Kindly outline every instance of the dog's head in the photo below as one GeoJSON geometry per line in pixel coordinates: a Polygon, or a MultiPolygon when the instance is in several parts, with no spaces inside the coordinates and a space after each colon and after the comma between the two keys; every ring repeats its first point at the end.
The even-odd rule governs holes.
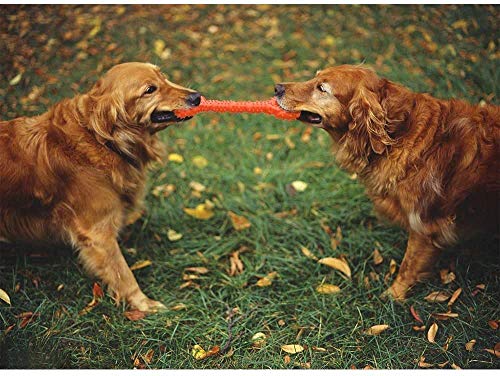
{"type": "Polygon", "coordinates": [[[292,82],[275,84],[275,94],[279,105],[284,109],[290,111],[302,111],[299,120],[327,130],[340,145],[366,160],[371,153],[382,154],[393,141],[389,136],[386,127],[386,115],[381,102],[380,92],[387,81],[379,78],[373,71],[359,67],[345,65],[318,71],[313,79],[303,82],[292,82]]]}
{"type": "Polygon", "coordinates": [[[131,62],[117,65],[113,67],[101,78],[97,82],[88,93],[90,100],[88,119],[89,126],[95,133],[97,138],[101,143],[109,145],[132,160],[153,158],[155,153],[153,150],[155,141],[153,135],[173,123],[190,119],[186,118],[180,119],[175,115],[174,110],[194,107],[199,105],[201,100],[201,94],[195,91],[170,82],[157,66],[147,63],[131,62]],[[140,158],[138,154],[149,156],[140,158]]]}

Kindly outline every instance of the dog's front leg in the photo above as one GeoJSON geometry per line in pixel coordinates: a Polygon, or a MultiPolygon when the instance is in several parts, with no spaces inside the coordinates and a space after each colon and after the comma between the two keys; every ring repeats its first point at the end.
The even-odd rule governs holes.
{"type": "Polygon", "coordinates": [[[128,266],[124,257],[119,248],[116,238],[112,235],[99,233],[100,234],[84,235],[80,235],[78,243],[79,253],[79,257],[86,270],[98,277],[107,285],[118,301],[124,299],[129,303],[131,307],[142,311],[155,312],[165,308],[164,304],[148,298],[141,290],[132,272],[128,266]]]}
{"type": "Polygon", "coordinates": [[[434,246],[430,237],[422,235],[410,230],[407,249],[396,279],[391,286],[382,296],[390,296],[397,300],[401,300],[405,299],[407,291],[418,282],[428,277],[439,256],[439,249],[434,246]]]}

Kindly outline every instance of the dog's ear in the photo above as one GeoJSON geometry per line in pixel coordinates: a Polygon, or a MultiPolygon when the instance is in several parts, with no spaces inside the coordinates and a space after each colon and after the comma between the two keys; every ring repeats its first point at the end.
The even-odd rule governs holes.
{"type": "Polygon", "coordinates": [[[92,106],[90,112],[89,125],[96,133],[101,140],[105,142],[113,139],[113,133],[120,115],[124,108],[124,103],[119,94],[103,87],[102,80],[99,80],[94,86],[89,93],[92,100],[92,106]]]}
{"type": "Polygon", "coordinates": [[[349,125],[349,129],[358,142],[365,143],[365,145],[359,145],[357,150],[364,150],[367,154],[369,145],[373,151],[378,154],[383,154],[387,148],[393,141],[387,133],[386,124],[386,115],[376,92],[362,85],[356,90],[349,104],[349,109],[352,120],[349,125]]]}

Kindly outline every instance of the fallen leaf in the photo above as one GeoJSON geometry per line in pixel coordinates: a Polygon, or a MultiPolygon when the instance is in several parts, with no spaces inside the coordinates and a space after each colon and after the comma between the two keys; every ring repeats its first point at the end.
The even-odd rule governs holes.
{"type": "Polygon", "coordinates": [[[154,351],[153,349],[149,349],[145,355],[141,355],[142,359],[144,360],[146,364],[150,364],[154,355],[154,351]]]}
{"type": "Polygon", "coordinates": [[[427,333],[427,338],[430,343],[435,343],[435,337],[437,333],[438,329],[438,325],[435,323],[433,323],[429,329],[427,333]]]}
{"type": "Polygon", "coordinates": [[[264,172],[263,171],[260,167],[255,167],[253,170],[254,174],[259,175],[260,175],[264,172]]]}
{"type": "Polygon", "coordinates": [[[447,269],[442,269],[441,271],[440,269],[440,274],[441,282],[444,284],[448,284],[454,281],[456,278],[455,274],[447,269]]]}
{"type": "Polygon", "coordinates": [[[9,295],[2,289],[0,289],[0,299],[7,303],[7,304],[11,305],[11,303],[9,295]]]}
{"type": "Polygon", "coordinates": [[[170,308],[171,310],[176,311],[187,309],[187,307],[184,303],[180,303],[175,305],[170,308]]]}
{"type": "Polygon", "coordinates": [[[430,368],[434,366],[435,365],[425,362],[425,357],[421,356],[418,362],[418,366],[421,368],[430,368]]]}
{"type": "Polygon", "coordinates": [[[189,187],[195,191],[200,193],[205,191],[207,187],[200,183],[195,181],[191,181],[189,184],[189,187]]]}
{"type": "Polygon", "coordinates": [[[176,153],[172,153],[168,155],[168,160],[171,162],[179,163],[183,163],[184,159],[182,156],[182,155],[176,153]]]}
{"type": "Polygon", "coordinates": [[[236,251],[230,254],[230,269],[229,274],[230,276],[234,276],[243,272],[244,266],[242,262],[239,257],[239,251],[236,251]]]}
{"type": "Polygon", "coordinates": [[[169,241],[174,242],[179,240],[184,236],[180,233],[177,233],[175,230],[171,229],[170,228],[167,232],[167,239],[168,237],[169,241]]]}
{"type": "Polygon", "coordinates": [[[301,251],[306,257],[316,261],[318,260],[318,257],[317,257],[308,249],[304,247],[301,247],[301,251]]]}
{"type": "Polygon", "coordinates": [[[308,184],[302,181],[293,181],[291,184],[292,187],[298,192],[302,192],[306,190],[308,186],[308,184]]]}
{"type": "Polygon", "coordinates": [[[294,366],[298,366],[304,369],[310,369],[311,367],[311,363],[309,362],[294,362],[294,366]]]}
{"type": "Polygon", "coordinates": [[[201,346],[197,345],[194,345],[192,351],[192,356],[197,360],[199,360],[204,359],[207,355],[206,356],[206,352],[201,346]]]}
{"type": "Polygon", "coordinates": [[[320,285],[316,288],[316,290],[317,292],[323,294],[334,294],[340,292],[341,290],[338,286],[330,284],[325,283],[320,285]]]}
{"type": "Polygon", "coordinates": [[[364,333],[368,335],[378,335],[389,328],[390,326],[386,324],[378,324],[380,325],[375,325],[367,329],[364,333]]]}
{"type": "Polygon", "coordinates": [[[373,261],[374,265],[380,265],[383,261],[384,260],[378,249],[374,249],[373,254],[373,261]]]}
{"type": "Polygon", "coordinates": [[[390,275],[392,275],[396,272],[397,266],[397,264],[395,260],[393,259],[390,260],[389,271],[390,275]]]}
{"type": "Polygon", "coordinates": [[[282,345],[280,349],[287,353],[292,354],[300,353],[300,352],[304,351],[304,347],[300,345],[296,344],[292,344],[288,345],[282,345]]]}
{"type": "Polygon", "coordinates": [[[412,328],[413,330],[418,332],[423,331],[425,331],[426,327],[427,326],[423,325],[421,326],[413,326],[412,328]]]}
{"type": "Polygon", "coordinates": [[[146,318],[146,312],[138,310],[132,310],[124,312],[124,315],[128,320],[133,321],[137,321],[143,319],[145,316],[146,318]]]}
{"type": "Polygon", "coordinates": [[[448,312],[446,313],[432,313],[431,316],[436,319],[442,321],[447,320],[451,318],[456,318],[458,317],[458,313],[454,313],[448,312]]]}
{"type": "Polygon", "coordinates": [[[148,266],[152,265],[152,261],[148,260],[141,260],[143,261],[138,261],[131,266],[130,265],[130,270],[132,271],[144,268],[148,266]]]}
{"type": "Polygon", "coordinates": [[[488,323],[489,327],[494,330],[497,330],[499,326],[498,322],[495,320],[489,320],[488,323]]]}
{"type": "Polygon", "coordinates": [[[475,346],[476,342],[476,341],[477,340],[473,339],[471,340],[465,344],[465,349],[468,351],[472,351],[474,346],[475,346]]]}
{"type": "Polygon", "coordinates": [[[264,333],[260,332],[258,332],[252,336],[252,345],[257,348],[261,348],[266,342],[267,337],[264,333]]]}
{"type": "Polygon", "coordinates": [[[157,197],[163,196],[164,197],[168,197],[170,194],[174,192],[176,188],[175,185],[171,184],[165,184],[154,187],[152,191],[152,194],[157,197]]]}
{"type": "Polygon", "coordinates": [[[452,369],[460,370],[463,369],[454,363],[452,363],[451,366],[452,369]]]}
{"type": "Polygon", "coordinates": [[[256,283],[256,286],[262,287],[266,287],[271,285],[272,284],[272,280],[276,278],[277,274],[277,272],[271,272],[266,276],[264,277],[259,279],[256,283]]]}
{"type": "Polygon", "coordinates": [[[423,324],[424,324],[423,320],[422,320],[417,312],[412,305],[411,307],[410,305],[410,311],[415,320],[423,324]]]}
{"type": "Polygon", "coordinates": [[[450,308],[455,302],[458,298],[462,292],[462,288],[458,288],[452,295],[448,303],[448,307],[450,308]]]}
{"type": "Polygon", "coordinates": [[[22,319],[21,323],[19,324],[19,328],[23,329],[37,317],[41,315],[38,313],[34,313],[30,311],[28,312],[24,312],[14,317],[22,319]]]}
{"type": "Polygon", "coordinates": [[[192,162],[196,167],[201,169],[206,167],[208,164],[208,160],[202,156],[199,156],[199,155],[192,158],[192,162]]]}
{"type": "Polygon", "coordinates": [[[201,274],[207,274],[209,272],[208,268],[204,267],[189,267],[185,268],[185,271],[201,274]]]}
{"type": "Polygon", "coordinates": [[[88,303],[86,307],[82,309],[79,313],[79,315],[84,315],[91,311],[95,306],[97,306],[100,300],[104,295],[103,291],[100,285],[96,282],[93,285],[93,290],[92,288],[93,296],[92,301],[88,303]]]}
{"type": "Polygon", "coordinates": [[[228,211],[228,216],[229,216],[234,229],[237,231],[241,231],[250,227],[251,227],[251,224],[247,218],[243,216],[238,215],[231,211],[228,211]]]}
{"type": "Polygon", "coordinates": [[[445,362],[437,364],[439,368],[444,368],[448,363],[449,365],[449,361],[445,361],[445,362]]]}
{"type": "Polygon", "coordinates": [[[9,81],[9,85],[13,86],[18,84],[21,80],[23,74],[21,73],[20,73],[17,75],[9,81]]]}
{"type": "Polygon", "coordinates": [[[446,353],[447,349],[448,351],[449,345],[451,342],[453,338],[453,336],[449,336],[446,341],[442,348],[446,353]]]}
{"type": "Polygon", "coordinates": [[[429,302],[443,302],[447,301],[450,297],[450,295],[446,292],[434,291],[427,295],[424,299],[425,300],[429,302]]]}
{"type": "Polygon", "coordinates": [[[283,359],[285,364],[289,364],[291,361],[291,357],[289,355],[285,355],[283,359]]]}
{"type": "Polygon", "coordinates": [[[349,266],[345,261],[338,258],[328,257],[317,260],[319,261],[317,262],[340,271],[348,277],[351,278],[351,271],[349,266]]]}
{"type": "Polygon", "coordinates": [[[214,213],[212,210],[207,207],[206,203],[202,204],[200,204],[196,206],[197,207],[193,209],[191,208],[185,208],[183,209],[185,213],[197,219],[203,220],[207,220],[213,217],[214,213]]]}

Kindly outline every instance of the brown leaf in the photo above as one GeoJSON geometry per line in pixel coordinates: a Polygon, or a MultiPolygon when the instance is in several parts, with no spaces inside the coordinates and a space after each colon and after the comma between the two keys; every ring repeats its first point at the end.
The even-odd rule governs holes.
{"type": "Polygon", "coordinates": [[[19,323],[19,328],[23,329],[37,317],[41,315],[38,313],[34,313],[30,311],[28,312],[24,312],[14,317],[22,319],[20,325],[19,323]]]}
{"type": "Polygon", "coordinates": [[[378,324],[380,325],[375,325],[367,329],[364,333],[368,335],[378,335],[389,328],[389,325],[385,324],[378,324]]]}
{"type": "Polygon", "coordinates": [[[238,215],[231,211],[228,211],[228,216],[229,216],[232,223],[233,227],[236,231],[240,231],[248,228],[252,226],[248,219],[243,216],[238,215]]]}
{"type": "Polygon", "coordinates": [[[427,334],[427,338],[430,343],[435,343],[435,337],[437,333],[438,329],[438,325],[435,323],[433,323],[429,329],[427,334]]]}
{"type": "Polygon", "coordinates": [[[142,358],[146,364],[152,363],[151,362],[154,355],[154,351],[153,349],[149,349],[145,355],[141,355],[142,358]]]}
{"type": "Polygon", "coordinates": [[[141,260],[143,261],[138,261],[131,266],[130,269],[132,271],[141,269],[146,267],[152,265],[152,261],[148,260],[141,260]]]}
{"type": "Polygon", "coordinates": [[[272,284],[272,280],[277,277],[277,272],[271,272],[266,276],[261,278],[257,281],[255,285],[259,287],[266,287],[271,285],[272,284]]]}
{"type": "Polygon", "coordinates": [[[454,369],[458,370],[463,369],[454,363],[452,363],[451,366],[452,369],[454,369]]]}
{"type": "Polygon", "coordinates": [[[499,326],[498,322],[495,320],[489,320],[488,323],[489,327],[494,330],[497,330],[499,326]]]}
{"type": "Polygon", "coordinates": [[[426,327],[427,326],[423,325],[421,326],[413,326],[412,328],[413,330],[418,332],[423,331],[425,331],[426,327]]]}
{"type": "Polygon", "coordinates": [[[430,368],[434,366],[435,365],[425,362],[425,357],[421,356],[419,360],[418,365],[421,368],[430,368]]]}
{"type": "Polygon", "coordinates": [[[475,346],[476,342],[476,341],[477,340],[473,339],[471,340],[465,344],[465,349],[468,351],[472,351],[474,346],[475,346]]]}
{"type": "Polygon", "coordinates": [[[230,254],[230,267],[229,276],[234,276],[242,273],[244,269],[244,266],[242,262],[239,257],[239,251],[236,251],[230,254]]]}
{"type": "Polygon", "coordinates": [[[454,313],[448,312],[446,313],[432,313],[431,316],[436,319],[442,321],[447,320],[451,318],[456,318],[458,317],[458,313],[454,313]]]}
{"type": "Polygon", "coordinates": [[[209,272],[209,270],[205,267],[188,267],[184,269],[186,270],[184,271],[191,272],[201,274],[205,274],[209,272]]]}
{"type": "Polygon", "coordinates": [[[450,297],[450,295],[446,292],[445,292],[436,291],[432,292],[423,299],[429,302],[443,302],[447,301],[450,297]]]}
{"type": "Polygon", "coordinates": [[[340,271],[348,277],[351,278],[351,271],[349,266],[345,261],[338,258],[328,257],[317,260],[319,261],[317,262],[340,271]]]}
{"type": "Polygon", "coordinates": [[[374,249],[373,254],[373,261],[374,265],[380,265],[384,260],[381,254],[378,249],[374,249]]]}
{"type": "Polygon", "coordinates": [[[86,314],[91,311],[94,307],[98,305],[99,301],[104,297],[104,294],[102,289],[99,284],[95,282],[92,289],[93,293],[93,299],[88,303],[86,307],[82,309],[79,313],[80,316],[86,314]]]}
{"type": "Polygon", "coordinates": [[[146,312],[145,312],[138,310],[132,310],[124,312],[124,315],[128,320],[133,321],[137,321],[143,319],[145,316],[146,318],[146,312]]]}
{"type": "Polygon", "coordinates": [[[316,288],[316,290],[317,292],[323,294],[333,294],[337,293],[341,291],[339,287],[335,285],[324,283],[320,285],[316,288]]]}
{"type": "Polygon", "coordinates": [[[291,357],[289,355],[285,355],[283,359],[283,360],[285,364],[289,364],[291,361],[291,357]]]}
{"type": "Polygon", "coordinates": [[[417,312],[414,308],[413,306],[414,305],[410,306],[410,311],[413,317],[416,321],[421,323],[424,324],[423,320],[422,320],[417,312]]]}
{"type": "Polygon", "coordinates": [[[292,344],[288,345],[282,345],[281,348],[284,352],[291,354],[295,354],[304,351],[304,347],[300,345],[296,344],[292,344]]]}
{"type": "Polygon", "coordinates": [[[448,303],[448,307],[450,308],[455,302],[458,298],[462,292],[462,288],[458,288],[452,295],[448,303]]]}
{"type": "Polygon", "coordinates": [[[456,278],[455,274],[447,269],[442,269],[441,271],[440,269],[440,274],[441,282],[444,284],[448,284],[454,281],[456,278]]]}
{"type": "Polygon", "coordinates": [[[397,264],[395,260],[393,259],[390,260],[389,271],[390,275],[392,275],[396,272],[397,266],[397,264]]]}

